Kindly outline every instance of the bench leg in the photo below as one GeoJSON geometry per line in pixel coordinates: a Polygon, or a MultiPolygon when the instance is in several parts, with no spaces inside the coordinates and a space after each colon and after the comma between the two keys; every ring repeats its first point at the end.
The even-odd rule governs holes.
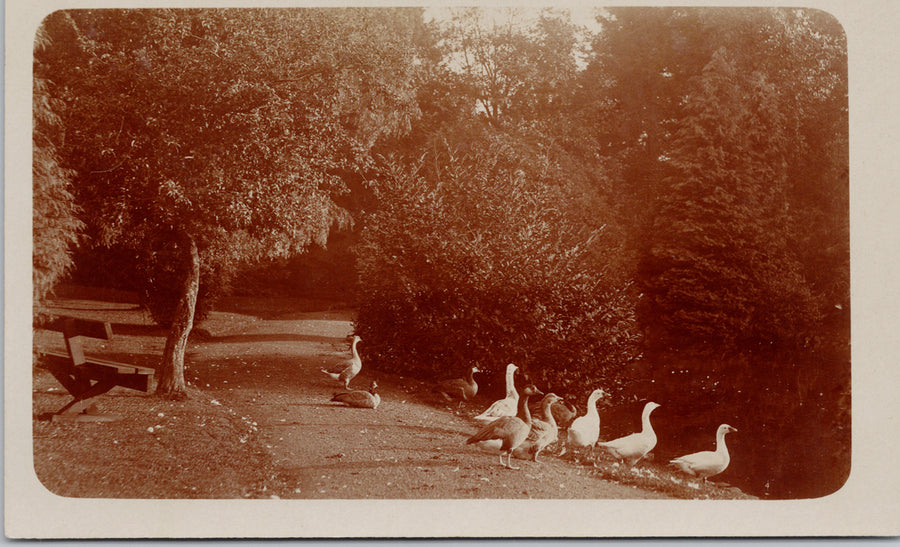
{"type": "Polygon", "coordinates": [[[53,417],[53,421],[114,421],[122,418],[121,416],[113,415],[103,415],[98,413],[96,407],[92,404],[91,399],[108,391],[117,385],[114,381],[99,381],[92,386],[76,395],[72,401],[55,413],[53,417]]]}
{"type": "Polygon", "coordinates": [[[71,367],[60,366],[59,364],[51,361],[44,365],[51,373],[63,386],[68,392],[78,399],[80,395],[90,390],[92,386],[89,379],[74,372],[71,367]]]}

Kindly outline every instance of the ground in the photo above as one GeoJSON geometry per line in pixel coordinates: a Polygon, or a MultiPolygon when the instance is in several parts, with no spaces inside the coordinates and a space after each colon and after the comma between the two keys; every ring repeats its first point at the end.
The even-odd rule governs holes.
{"type": "MultiPolygon", "coordinates": [[[[464,443],[480,426],[471,419],[492,401],[479,399],[461,406],[444,403],[422,381],[378,373],[377,377],[382,403],[376,410],[347,408],[330,402],[331,395],[344,387],[319,371],[348,358],[353,312],[327,303],[295,299],[230,298],[192,335],[185,361],[191,399],[171,402],[140,392],[118,387],[96,399],[99,412],[121,416],[120,420],[109,422],[58,423],[48,418],[71,398],[45,369],[33,368],[34,462],[38,478],[52,492],[61,496],[113,498],[319,498],[324,499],[577,498],[747,498],[741,492],[726,485],[701,486],[674,476],[662,466],[647,461],[630,470],[606,458],[596,466],[544,452],[539,463],[514,459],[520,470],[501,468],[497,454],[464,443]]],[[[151,323],[145,313],[121,295],[81,295],[55,300],[54,313],[110,321],[115,335],[111,341],[85,341],[86,353],[143,366],[157,367],[166,334],[151,323]]],[[[60,333],[36,330],[35,347],[65,350],[60,333]]],[[[350,387],[364,389],[376,375],[366,365],[350,387]]]]}

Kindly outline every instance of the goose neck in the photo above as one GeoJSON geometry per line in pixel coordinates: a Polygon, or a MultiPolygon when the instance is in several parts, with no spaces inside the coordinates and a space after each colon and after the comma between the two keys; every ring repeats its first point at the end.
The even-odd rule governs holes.
{"type": "Polygon", "coordinates": [[[597,414],[597,409],[596,405],[601,395],[592,393],[588,400],[587,409],[587,414],[597,414]]]}
{"type": "Polygon", "coordinates": [[[523,396],[519,398],[518,405],[517,417],[521,419],[527,424],[531,424],[531,419],[530,410],[528,406],[528,401],[530,394],[526,392],[523,396]]]}
{"type": "Polygon", "coordinates": [[[723,454],[727,454],[727,448],[726,444],[725,439],[726,432],[721,431],[717,433],[716,446],[716,452],[723,454]]]}
{"type": "Polygon", "coordinates": [[[652,426],[650,420],[650,415],[653,409],[652,408],[648,408],[643,411],[642,417],[642,432],[653,432],[652,426]]]}
{"type": "Polygon", "coordinates": [[[518,395],[515,389],[514,382],[514,375],[515,369],[509,368],[506,373],[506,397],[514,397],[518,398],[518,395]]]}
{"type": "Polygon", "coordinates": [[[554,401],[548,400],[543,402],[542,411],[543,412],[545,421],[550,424],[553,428],[557,428],[557,424],[552,412],[551,407],[554,401]]]}

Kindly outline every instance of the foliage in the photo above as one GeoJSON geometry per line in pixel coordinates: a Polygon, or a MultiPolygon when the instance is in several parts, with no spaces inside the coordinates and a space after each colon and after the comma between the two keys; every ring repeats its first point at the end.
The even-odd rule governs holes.
{"type": "MultiPolygon", "coordinates": [[[[341,175],[365,165],[368,150],[381,135],[402,131],[416,112],[411,75],[415,70],[408,41],[418,10],[311,10],[151,10],[82,10],[54,12],[44,23],[56,46],[40,55],[47,77],[52,77],[66,106],[62,123],[67,133],[63,165],[75,172],[77,202],[87,211],[88,233],[93,244],[139,250],[155,248],[154,241],[187,238],[196,243],[207,272],[229,272],[239,263],[270,257],[287,257],[303,251],[312,241],[324,243],[331,226],[350,224],[350,217],[334,200],[347,190],[341,175]]],[[[167,286],[165,269],[147,276],[147,287],[167,286]]],[[[150,296],[185,298],[168,290],[149,290],[150,296]]],[[[165,264],[165,257],[151,255],[145,265],[165,264]]],[[[173,307],[171,302],[159,302],[161,311],[173,307]]]]}
{"type": "MultiPolygon", "coordinates": [[[[529,19],[513,9],[509,22],[491,19],[487,10],[456,10],[446,19],[423,24],[420,10],[123,10],[56,12],[44,25],[54,47],[36,50],[36,88],[59,117],[59,131],[49,131],[59,162],[35,161],[60,182],[71,175],[92,242],[124,249],[124,256],[142,256],[148,287],[179,286],[176,262],[167,245],[185,231],[197,242],[203,262],[203,289],[213,297],[246,264],[297,264],[288,257],[325,238],[334,225],[350,226],[350,211],[365,211],[357,251],[360,303],[358,331],[366,341],[365,356],[377,368],[427,375],[461,374],[472,361],[497,374],[511,360],[545,388],[582,398],[599,383],[623,400],[653,398],[680,418],[670,434],[685,442],[723,421],[735,424],[748,443],[725,479],[773,485],[771,496],[823,495],[839,487],[849,467],[849,211],[846,37],[835,19],[814,9],[626,8],[599,11],[603,31],[594,36],[585,67],[578,62],[585,33],[556,10],[529,19]]],[[[40,203],[69,203],[64,194],[40,203]]]]}
{"type": "Polygon", "coordinates": [[[729,347],[735,351],[780,348],[803,349],[803,341],[792,338],[807,331],[820,319],[797,259],[787,244],[790,239],[786,193],[785,127],[780,105],[774,103],[773,86],[760,74],[739,75],[723,49],[714,55],[699,81],[698,90],[687,99],[667,162],[674,173],[666,180],[669,189],[654,225],[655,243],[646,259],[646,310],[643,323],[653,331],[654,344],[667,345],[710,344],[716,347],[729,347]]]}
{"type": "Polygon", "coordinates": [[[70,87],[67,99],[75,105],[67,121],[74,133],[68,154],[80,174],[81,201],[94,209],[96,240],[103,245],[121,241],[139,247],[152,232],[178,226],[196,237],[207,260],[206,248],[242,245],[246,258],[256,258],[262,253],[282,256],[302,250],[313,239],[322,241],[334,220],[347,221],[330,199],[344,190],[335,169],[350,168],[366,141],[402,122],[402,116],[411,114],[401,78],[393,88],[376,80],[381,73],[401,68],[403,52],[390,49],[403,44],[384,44],[384,51],[364,47],[367,26],[391,24],[391,16],[363,19],[364,13],[266,10],[111,10],[61,13],[47,23],[76,34],[68,46],[76,51],[53,59],[58,78],[70,87]],[[338,37],[355,40],[340,48],[328,41],[338,37]],[[360,127],[361,143],[350,131],[360,127]]]}
{"type": "Polygon", "coordinates": [[[514,10],[502,21],[491,21],[491,12],[481,8],[464,8],[454,10],[451,17],[435,30],[437,46],[442,52],[441,65],[454,74],[458,81],[457,92],[476,101],[478,112],[493,125],[524,123],[552,115],[559,110],[576,75],[579,40],[583,31],[571,23],[566,12],[544,8],[534,20],[517,17],[518,13],[514,10]]]}
{"type": "Polygon", "coordinates": [[[654,208],[646,230],[638,283],[644,294],[639,316],[648,338],[647,355],[658,395],[679,411],[698,413],[703,408],[730,419],[744,420],[742,409],[753,408],[755,420],[737,427],[755,438],[759,452],[734,471],[751,478],[765,476],[775,487],[772,495],[814,496],[833,492],[847,475],[849,459],[849,328],[841,311],[849,300],[849,272],[846,155],[828,154],[846,144],[846,89],[841,82],[841,36],[828,21],[817,20],[818,31],[812,30],[810,17],[786,10],[764,13],[768,26],[734,29],[725,42],[736,45],[713,52],[702,71],[686,80],[665,131],[657,134],[656,172],[654,208]],[[774,455],[786,449],[811,464],[801,470],[774,455]],[[799,421],[783,425],[780,416],[793,414],[799,421]],[[822,58],[815,62],[812,50],[821,45],[822,58]],[[818,120],[825,122],[831,134],[826,136],[818,120]],[[808,425],[822,424],[814,433],[808,425]]]}
{"type": "MultiPolygon", "coordinates": [[[[142,304],[156,324],[169,328],[173,322],[177,305],[181,298],[181,290],[188,266],[184,261],[183,255],[174,239],[174,234],[160,234],[146,248],[137,263],[135,284],[142,304]]],[[[218,299],[228,293],[236,261],[218,261],[208,260],[201,263],[200,278],[200,288],[194,315],[195,323],[207,318],[218,299]]]]}
{"type": "MultiPolygon", "coordinates": [[[[61,137],[60,119],[56,112],[62,107],[50,91],[51,82],[45,78],[35,77],[33,85],[33,111],[34,115],[32,180],[33,200],[33,298],[36,312],[40,310],[43,301],[51,292],[56,284],[73,266],[71,248],[76,243],[83,224],[77,217],[78,209],[74,202],[70,188],[71,171],[60,166],[57,148],[61,137]]],[[[35,44],[36,50],[44,50],[51,46],[44,32],[38,32],[35,44]]],[[[35,66],[35,72],[41,72],[41,66],[35,66]]]]}
{"type": "Polygon", "coordinates": [[[357,262],[363,281],[357,331],[366,341],[367,360],[382,369],[435,376],[455,374],[475,362],[485,370],[500,371],[512,361],[534,380],[558,391],[581,391],[591,381],[614,377],[623,365],[634,358],[638,338],[627,285],[615,285],[610,268],[597,257],[609,243],[600,229],[592,229],[584,221],[576,197],[565,183],[564,169],[543,152],[511,136],[488,131],[471,136],[467,146],[449,147],[422,157],[415,170],[388,159],[384,176],[375,189],[382,202],[379,211],[366,220],[357,262]]]}

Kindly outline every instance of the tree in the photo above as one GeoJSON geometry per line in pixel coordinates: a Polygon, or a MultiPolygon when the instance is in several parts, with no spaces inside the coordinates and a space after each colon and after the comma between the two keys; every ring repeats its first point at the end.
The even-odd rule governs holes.
{"type": "Polygon", "coordinates": [[[778,70],[750,70],[741,54],[731,57],[724,48],[715,53],[685,100],[683,113],[675,122],[669,146],[661,159],[670,175],[662,181],[648,254],[643,257],[640,285],[646,294],[639,312],[658,380],[664,378],[673,404],[677,393],[691,393],[690,409],[718,406],[718,412],[739,416],[741,408],[754,407],[758,420],[747,429],[758,442],[761,456],[788,447],[808,464],[788,474],[783,468],[765,470],[762,456],[751,459],[743,465],[746,474],[768,473],[778,495],[825,495],[839,487],[848,469],[849,325],[830,319],[850,295],[840,291],[850,267],[845,226],[847,210],[831,203],[845,203],[846,179],[839,176],[842,154],[828,160],[832,168],[818,171],[820,176],[798,175],[798,166],[842,145],[848,127],[839,125],[841,101],[813,101],[806,77],[792,79],[778,70]],[[836,134],[825,147],[820,135],[803,131],[812,112],[823,112],[836,134]],[[832,195],[812,199],[801,190],[809,183],[832,195]],[[833,269],[814,272],[813,263],[824,259],[833,269]],[[794,415],[791,426],[776,427],[780,416],[794,415]],[[815,452],[806,448],[814,437],[817,441],[815,452]]]}
{"type": "Polygon", "coordinates": [[[534,18],[525,17],[525,12],[513,9],[494,13],[477,7],[453,11],[453,16],[436,31],[444,65],[459,78],[457,93],[469,96],[477,102],[477,111],[494,126],[509,123],[516,124],[554,117],[562,107],[564,99],[575,81],[580,38],[584,31],[571,23],[567,13],[548,9],[543,10],[534,18]]]}
{"type": "Polygon", "coordinates": [[[671,190],[662,197],[663,203],[654,226],[657,237],[646,261],[647,293],[644,324],[653,329],[655,343],[676,345],[699,344],[743,350],[800,349],[803,343],[794,335],[808,332],[819,317],[799,261],[788,244],[792,238],[787,197],[787,127],[774,87],[761,73],[739,73],[723,48],[716,52],[700,77],[697,91],[688,97],[666,161],[674,173],[665,183],[671,190]]]}
{"type": "Polygon", "coordinates": [[[65,104],[66,166],[76,171],[77,199],[88,214],[89,232],[96,244],[155,250],[170,255],[181,277],[180,296],[159,371],[158,395],[184,398],[184,348],[193,323],[201,262],[221,265],[300,253],[311,241],[324,242],[331,227],[352,221],[334,200],[346,189],[341,176],[366,163],[368,150],[381,135],[404,130],[416,112],[411,77],[415,70],[409,42],[410,29],[420,15],[418,10],[293,10],[259,9],[251,10],[94,10],[55,12],[44,23],[59,45],[43,57],[48,71],[58,83],[65,104]]]}
{"type": "MultiPolygon", "coordinates": [[[[61,108],[50,89],[53,84],[48,78],[36,77],[33,83],[33,111],[34,115],[33,142],[33,299],[35,311],[41,310],[44,299],[50,294],[56,284],[72,267],[71,248],[77,241],[83,224],[77,217],[78,210],[70,190],[72,172],[61,167],[57,150],[61,137],[60,118],[55,112],[61,108]]],[[[51,46],[48,36],[40,30],[35,39],[35,51],[42,51],[51,46]]],[[[38,64],[35,68],[35,73],[43,73],[42,67],[38,64]]]]}

